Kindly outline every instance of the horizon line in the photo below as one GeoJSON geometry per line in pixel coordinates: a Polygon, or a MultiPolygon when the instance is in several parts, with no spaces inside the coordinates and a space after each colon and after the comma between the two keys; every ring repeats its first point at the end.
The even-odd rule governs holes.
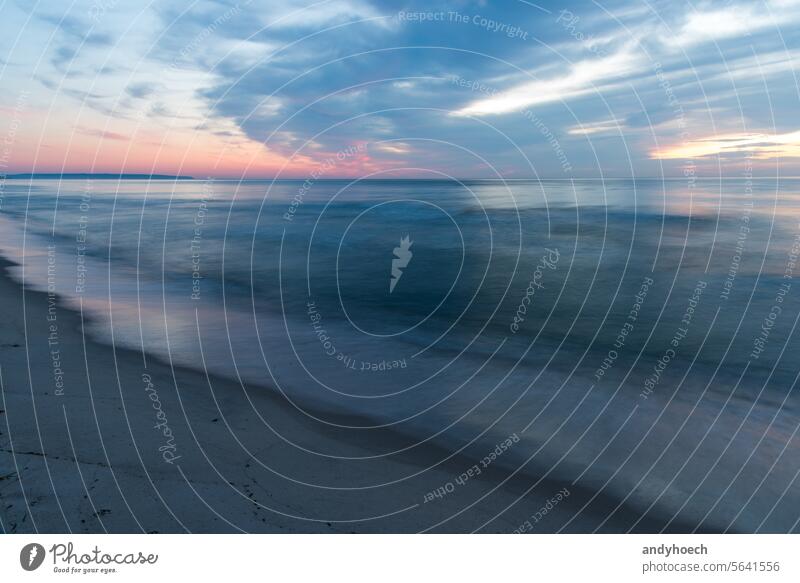
{"type": "MultiPolygon", "coordinates": [[[[227,176],[214,176],[200,177],[188,175],[156,173],[150,174],[145,173],[85,172],[64,173],[42,172],[22,172],[20,173],[0,173],[0,180],[38,180],[83,179],[114,180],[128,179],[170,181],[206,181],[210,180],[248,182],[279,181],[345,182],[370,181],[414,181],[447,182],[483,181],[502,182],[543,181],[560,181],[565,182],[578,181],[640,180],[689,181],[686,176],[614,176],[592,177],[551,177],[499,178],[473,177],[429,178],[406,176],[380,178],[351,177],[315,178],[308,176],[286,177],[253,177],[239,178],[227,176]]],[[[750,176],[693,176],[692,180],[742,180],[765,179],[800,179],[800,176],[760,175],[750,176]]]]}

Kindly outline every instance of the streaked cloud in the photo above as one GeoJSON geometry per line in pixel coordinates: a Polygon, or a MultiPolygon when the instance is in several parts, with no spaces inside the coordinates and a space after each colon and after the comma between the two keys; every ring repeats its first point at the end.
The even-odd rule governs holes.
{"type": "Polygon", "coordinates": [[[620,132],[625,126],[624,121],[616,119],[610,119],[608,120],[581,124],[568,128],[567,133],[571,135],[590,135],[614,132],[620,132]]]}
{"type": "Polygon", "coordinates": [[[84,135],[103,139],[104,140],[115,140],[126,141],[130,139],[128,136],[115,132],[93,128],[77,127],[74,132],[84,135]]]}
{"type": "Polygon", "coordinates": [[[379,143],[372,146],[371,145],[371,149],[376,150],[382,152],[393,154],[406,154],[410,153],[411,149],[409,145],[405,143],[399,142],[385,142],[383,143],[379,143]]]}
{"type": "Polygon", "coordinates": [[[800,157],[800,130],[781,134],[754,133],[750,134],[733,134],[713,136],[655,150],[651,154],[651,158],[664,160],[675,159],[692,159],[713,156],[722,156],[736,154],[744,154],[760,159],[783,158],[795,158],[800,157]]]}
{"type": "Polygon", "coordinates": [[[296,28],[313,29],[338,23],[349,22],[356,20],[363,20],[372,22],[375,26],[386,27],[392,26],[391,19],[383,12],[374,7],[368,2],[360,0],[343,0],[310,2],[299,0],[276,0],[268,2],[270,10],[266,12],[268,25],[278,28],[296,28]]]}
{"type": "Polygon", "coordinates": [[[614,79],[618,79],[632,72],[641,61],[639,56],[626,49],[604,58],[585,60],[570,66],[566,74],[524,83],[486,98],[476,100],[453,113],[459,116],[479,116],[503,114],[522,110],[535,105],[563,101],[605,89],[612,85],[614,79]]]}

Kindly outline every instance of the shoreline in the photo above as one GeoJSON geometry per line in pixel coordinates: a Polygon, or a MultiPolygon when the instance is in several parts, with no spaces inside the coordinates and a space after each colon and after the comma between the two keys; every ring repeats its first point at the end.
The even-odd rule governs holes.
{"type": "MultiPolygon", "coordinates": [[[[413,446],[417,441],[393,429],[347,430],[316,423],[271,391],[218,377],[168,363],[136,351],[100,343],[83,333],[87,320],[57,299],[59,355],[55,360],[48,346],[48,311],[55,308],[47,293],[23,288],[7,271],[14,264],[0,257],[0,293],[7,322],[0,334],[0,377],[3,386],[0,419],[0,526],[6,532],[422,532],[513,532],[530,523],[530,532],[556,532],[587,504],[564,532],[592,532],[619,502],[608,495],[519,471],[513,474],[498,464],[485,468],[478,477],[443,492],[487,453],[475,444],[456,454],[430,443],[413,446]],[[570,493],[542,517],[539,513],[565,487],[570,493]],[[407,447],[405,452],[381,455],[407,447]]],[[[605,532],[625,532],[640,516],[623,506],[601,530],[605,532]]],[[[658,532],[664,522],[648,517],[639,522],[636,532],[658,532]]],[[[335,416],[340,424],[353,423],[355,416],[335,416]]],[[[670,531],[690,531],[673,522],[670,531]]]]}

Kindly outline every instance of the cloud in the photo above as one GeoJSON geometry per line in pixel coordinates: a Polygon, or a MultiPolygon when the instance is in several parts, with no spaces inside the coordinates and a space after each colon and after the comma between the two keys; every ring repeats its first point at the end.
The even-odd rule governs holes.
{"type": "Polygon", "coordinates": [[[126,91],[131,97],[138,98],[144,98],[150,96],[154,91],[154,86],[149,83],[142,82],[130,84],[126,87],[126,91]]]}
{"type": "Polygon", "coordinates": [[[386,27],[392,26],[390,18],[376,10],[369,3],[358,0],[337,0],[330,2],[321,2],[309,5],[308,1],[293,1],[281,0],[274,3],[270,12],[269,22],[272,27],[279,28],[305,28],[316,29],[333,24],[358,20],[373,19],[370,21],[379,26],[386,27]]]}
{"type": "Polygon", "coordinates": [[[65,45],[57,48],[54,52],[51,58],[51,64],[59,70],[67,63],[71,63],[77,56],[77,47],[74,47],[65,45]]]}
{"type": "Polygon", "coordinates": [[[478,116],[503,114],[522,110],[530,106],[562,101],[605,89],[613,85],[609,83],[610,79],[618,79],[635,71],[640,59],[633,53],[627,50],[622,50],[607,57],[582,61],[572,65],[566,75],[525,83],[513,88],[473,102],[453,113],[459,116],[478,116]]]}
{"type": "Polygon", "coordinates": [[[717,135],[655,150],[651,152],[651,158],[663,160],[674,159],[691,159],[712,156],[722,156],[734,154],[748,154],[755,158],[761,159],[784,158],[800,158],[800,131],[779,134],[768,134],[762,133],[717,135]]]}
{"type": "Polygon", "coordinates": [[[111,140],[128,141],[130,137],[118,133],[91,128],[80,127],[76,127],[75,132],[83,135],[100,138],[106,140],[111,140]]]}
{"type": "Polygon", "coordinates": [[[113,40],[109,34],[96,32],[88,23],[77,18],[67,15],[55,15],[36,12],[36,17],[40,20],[56,28],[61,32],[84,45],[109,46],[112,44],[113,40]]]}
{"type": "Polygon", "coordinates": [[[769,5],[736,4],[717,9],[699,10],[689,14],[677,33],[668,35],[663,38],[664,44],[684,47],[749,35],[769,27],[785,26],[797,21],[800,14],[790,9],[797,6],[797,2],[783,2],[774,7],[780,11],[776,14],[772,12],[769,5]]]}
{"type": "Polygon", "coordinates": [[[625,122],[617,119],[611,119],[602,121],[572,126],[566,132],[571,135],[589,135],[614,132],[615,133],[620,132],[625,126],[625,122]]]}
{"type": "Polygon", "coordinates": [[[383,143],[378,143],[371,146],[371,149],[376,150],[382,152],[393,154],[407,154],[411,152],[411,148],[408,144],[401,142],[387,142],[383,143]]]}
{"type": "Polygon", "coordinates": [[[273,118],[279,115],[285,107],[285,101],[278,97],[272,96],[266,99],[255,108],[250,115],[256,118],[273,118]]]}
{"type": "MultiPolygon", "coordinates": [[[[516,157],[550,151],[545,137],[511,113],[534,109],[554,135],[568,139],[576,176],[590,174],[595,155],[585,138],[623,135],[625,140],[604,141],[605,171],[652,173],[653,159],[723,156],[796,157],[797,97],[794,74],[800,61],[799,0],[769,0],[753,5],[738,0],[722,3],[699,0],[693,6],[620,0],[604,8],[589,3],[573,8],[578,19],[556,22],[557,10],[547,17],[524,6],[515,11],[513,4],[458,0],[452,7],[528,29],[537,42],[505,38],[472,24],[399,22],[396,10],[419,11],[446,9],[416,0],[201,0],[188,11],[183,3],[167,0],[146,6],[120,2],[90,18],[96,0],[79,0],[74,4],[12,2],[0,25],[8,88],[33,86],[38,101],[53,104],[65,126],[97,138],[122,140],[125,136],[85,128],[104,128],[109,116],[127,119],[154,136],[165,130],[214,144],[233,143],[270,164],[300,148],[311,158],[324,157],[356,143],[372,144],[373,163],[383,167],[424,166],[463,176],[480,174],[471,161],[442,142],[479,152],[504,172],[525,174],[527,162],[516,157]],[[680,134],[679,119],[689,130],[689,143],[680,134]],[[24,26],[26,31],[14,49],[10,44],[24,26]],[[483,116],[485,125],[464,117],[483,116]]],[[[678,165],[662,164],[668,173],[678,165]]]]}

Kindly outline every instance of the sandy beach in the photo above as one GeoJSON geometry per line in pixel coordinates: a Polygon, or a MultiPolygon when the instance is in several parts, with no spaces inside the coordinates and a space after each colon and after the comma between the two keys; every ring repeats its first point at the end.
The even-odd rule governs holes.
{"type": "MultiPolygon", "coordinates": [[[[38,291],[25,290],[5,273],[10,265],[3,260],[0,287],[4,324],[0,333],[0,364],[2,368],[2,410],[0,414],[0,522],[8,533],[54,532],[373,532],[556,531],[591,499],[591,492],[517,472],[512,479],[498,464],[467,475],[486,453],[466,450],[457,456],[429,444],[420,444],[389,430],[370,430],[368,435],[317,423],[262,387],[245,386],[185,369],[175,368],[137,352],[100,344],[81,332],[86,326],[80,315],[38,291]],[[259,418],[258,411],[272,411],[270,427],[259,418]],[[380,452],[406,450],[386,457],[380,452]]],[[[591,530],[605,517],[596,511],[613,503],[595,497],[594,504],[570,524],[569,530],[591,530]]],[[[604,529],[624,529],[624,512],[618,513],[623,523],[605,524],[604,529]]],[[[340,419],[342,425],[355,424],[353,419],[340,419]]]]}

